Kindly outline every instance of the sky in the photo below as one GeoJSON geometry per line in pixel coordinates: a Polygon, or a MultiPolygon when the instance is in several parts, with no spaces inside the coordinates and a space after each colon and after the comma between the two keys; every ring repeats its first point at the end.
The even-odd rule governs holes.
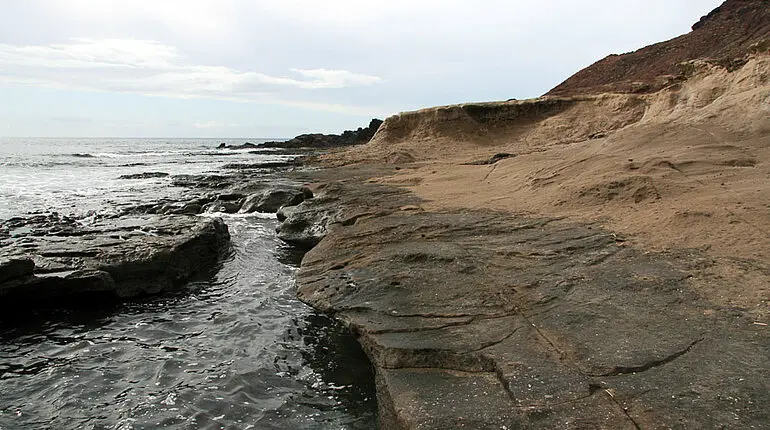
{"type": "Polygon", "coordinates": [[[543,0],[539,1],[507,0],[2,0],[3,12],[0,16],[0,137],[288,137],[307,132],[335,132],[367,125],[370,119],[426,107],[466,102],[538,97],[579,70],[608,55],[627,52],[686,33],[699,18],[721,4],[722,0],[543,0]]]}

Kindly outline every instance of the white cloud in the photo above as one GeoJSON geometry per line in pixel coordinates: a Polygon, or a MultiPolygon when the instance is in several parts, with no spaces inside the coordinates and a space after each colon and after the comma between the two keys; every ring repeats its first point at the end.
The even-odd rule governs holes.
{"type": "Polygon", "coordinates": [[[365,86],[383,82],[383,79],[378,77],[355,73],[343,70],[336,70],[316,69],[312,70],[292,69],[290,70],[312,80],[313,88],[340,88],[356,86],[365,86]]]}
{"type": "Polygon", "coordinates": [[[208,121],[199,121],[192,124],[192,127],[198,129],[226,128],[229,127],[238,127],[240,124],[232,123],[226,123],[219,121],[213,120],[208,121]]]}
{"type": "Polygon", "coordinates": [[[68,43],[60,44],[20,46],[0,43],[0,82],[59,88],[95,91],[132,93],[154,96],[186,98],[205,98],[251,102],[273,103],[318,110],[349,113],[360,112],[360,108],[315,102],[293,101],[284,93],[283,89],[307,90],[337,89],[372,85],[383,82],[382,78],[344,70],[306,69],[290,69],[294,76],[274,76],[254,71],[240,71],[228,67],[190,64],[177,48],[154,41],[126,39],[109,39],[99,40],[77,38],[68,43]]]}

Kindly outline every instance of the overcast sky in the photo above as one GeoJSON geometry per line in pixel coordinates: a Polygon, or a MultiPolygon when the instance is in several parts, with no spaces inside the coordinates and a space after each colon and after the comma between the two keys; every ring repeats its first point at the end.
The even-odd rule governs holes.
{"type": "Polygon", "coordinates": [[[3,0],[0,18],[0,136],[189,137],[290,137],[303,132],[335,132],[367,124],[369,119],[435,105],[539,96],[580,69],[612,53],[622,53],[686,33],[699,18],[720,4],[722,0],[541,0],[173,0],[3,0]]]}

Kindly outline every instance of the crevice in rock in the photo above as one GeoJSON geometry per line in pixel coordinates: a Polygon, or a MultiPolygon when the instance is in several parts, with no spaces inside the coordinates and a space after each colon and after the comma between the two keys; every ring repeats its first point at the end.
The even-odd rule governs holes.
{"type": "Polygon", "coordinates": [[[611,400],[620,410],[634,426],[636,430],[642,430],[642,428],[636,420],[630,415],[628,408],[624,407],[616,398],[611,389],[605,389],[604,391],[611,400]]]}
{"type": "Polygon", "coordinates": [[[704,338],[699,338],[689,344],[686,348],[658,360],[653,360],[637,366],[615,366],[610,372],[594,375],[587,375],[594,377],[599,377],[618,376],[635,373],[643,372],[656,367],[662,366],[671,362],[687,353],[696,345],[704,340],[704,338]]]}
{"type": "MultiPolygon", "coordinates": [[[[556,352],[557,352],[560,360],[565,357],[565,353],[555,345],[555,343],[547,336],[535,325],[527,314],[519,310],[519,312],[526,321],[537,333],[541,338],[545,340],[548,345],[556,352]]],[[[582,374],[583,372],[578,368],[577,370],[582,374]]]]}
{"type": "Polygon", "coordinates": [[[517,327],[505,336],[499,340],[489,342],[478,348],[465,352],[465,354],[473,353],[478,352],[483,350],[497,345],[507,340],[513,336],[521,327],[517,327]]]}
{"type": "Polygon", "coordinates": [[[482,182],[486,181],[489,177],[495,170],[498,165],[494,163],[492,167],[482,180],[481,182],[482,182]]]}
{"type": "Polygon", "coordinates": [[[417,317],[429,319],[431,318],[438,319],[467,318],[494,319],[508,317],[516,315],[516,313],[508,313],[508,312],[484,314],[485,313],[466,313],[450,314],[428,313],[391,313],[363,306],[352,306],[348,307],[341,307],[334,313],[351,312],[369,312],[384,315],[395,318],[413,318],[417,317]]]}
{"type": "Polygon", "coordinates": [[[449,323],[444,324],[439,326],[427,327],[414,327],[399,329],[395,329],[367,330],[364,332],[375,335],[381,334],[402,333],[413,333],[439,330],[447,328],[454,327],[462,326],[470,324],[475,320],[470,319],[465,321],[460,321],[449,323]]]}
{"type": "Polygon", "coordinates": [[[343,226],[350,226],[355,225],[358,220],[363,217],[376,215],[376,212],[367,212],[365,213],[357,214],[342,220],[338,221],[339,224],[343,226]]]}

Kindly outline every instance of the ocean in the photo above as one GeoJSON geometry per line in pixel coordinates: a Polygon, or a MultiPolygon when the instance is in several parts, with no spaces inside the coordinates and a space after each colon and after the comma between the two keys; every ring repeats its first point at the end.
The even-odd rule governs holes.
{"type": "MultiPolygon", "coordinates": [[[[270,214],[220,215],[230,228],[233,251],[216,274],[191,283],[181,292],[129,301],[26,311],[22,317],[0,315],[0,430],[23,428],[78,429],[366,429],[376,427],[376,402],[371,372],[363,352],[345,328],[294,298],[294,278],[301,254],[279,241],[274,233],[278,221],[270,214]]],[[[244,150],[216,149],[219,144],[261,143],[269,139],[4,139],[0,140],[0,221],[13,217],[52,212],[83,219],[99,214],[116,214],[134,205],[178,197],[187,189],[173,186],[171,175],[221,173],[223,164],[280,161],[288,156],[244,150]],[[166,177],[124,180],[119,177],[147,172],[169,173],[166,177]]]]}

